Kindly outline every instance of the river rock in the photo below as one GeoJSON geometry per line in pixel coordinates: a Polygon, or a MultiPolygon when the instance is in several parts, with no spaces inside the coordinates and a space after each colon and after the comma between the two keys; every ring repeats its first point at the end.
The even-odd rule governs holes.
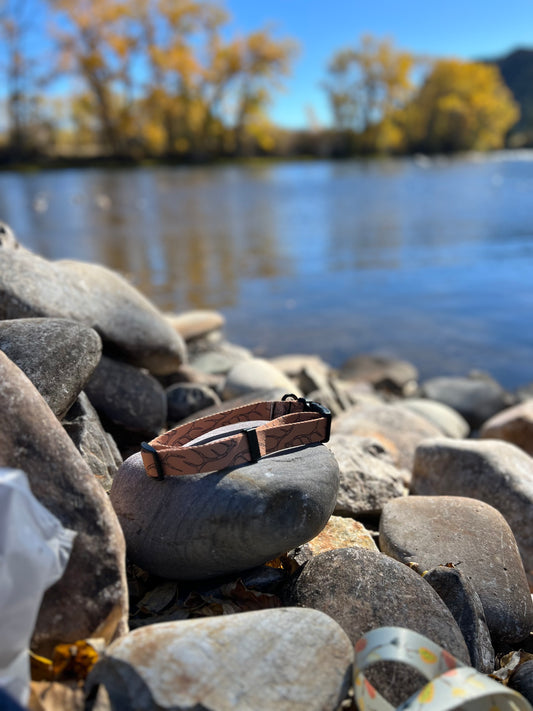
{"type": "Polygon", "coordinates": [[[261,389],[285,389],[286,393],[292,393],[302,396],[301,392],[294,383],[277,368],[266,360],[258,358],[252,358],[235,364],[228,373],[223,388],[222,395],[224,400],[237,397],[261,389]]]}
{"type": "Polygon", "coordinates": [[[212,344],[209,341],[207,344],[197,341],[189,344],[190,354],[190,365],[198,371],[207,375],[220,375],[225,376],[234,366],[251,359],[252,355],[249,350],[240,346],[222,340],[212,344]]]}
{"type": "Polygon", "coordinates": [[[214,473],[168,477],[161,481],[146,475],[140,454],[136,454],[125,461],[115,477],[111,491],[111,499],[125,534],[129,559],[144,569],[162,577],[176,579],[200,579],[240,571],[260,565],[313,538],[326,525],[335,505],[339,481],[338,466],[331,452],[322,444],[304,448],[288,450],[262,459],[255,463],[214,473]]]}
{"type": "Polygon", "coordinates": [[[177,314],[166,313],[165,317],[170,324],[186,342],[199,338],[201,338],[214,331],[220,331],[225,325],[225,317],[217,311],[209,310],[192,310],[177,314]]]}
{"type": "Polygon", "coordinates": [[[295,561],[298,565],[302,565],[312,557],[327,551],[332,550],[359,546],[378,553],[378,549],[371,534],[363,524],[353,519],[332,515],[324,528],[317,536],[307,543],[291,551],[289,557],[295,561]]]}
{"type": "Polygon", "coordinates": [[[522,662],[509,678],[508,686],[524,696],[530,704],[533,704],[533,659],[522,662]]]}
{"type": "Polygon", "coordinates": [[[411,496],[392,501],[385,505],[380,522],[380,547],[382,551],[407,565],[414,562],[424,570],[451,563],[469,580],[480,597],[491,637],[495,644],[519,642],[528,636],[533,624],[533,607],[523,566],[512,531],[502,515],[492,506],[471,498],[448,496],[411,496]]]}
{"type": "Polygon", "coordinates": [[[412,492],[421,495],[445,495],[471,497],[485,502],[495,507],[505,518],[515,536],[530,584],[533,585],[533,528],[524,523],[533,519],[533,459],[517,447],[506,442],[495,440],[454,440],[441,438],[424,442],[417,448],[413,473],[412,492]]]}
{"type": "Polygon", "coordinates": [[[211,711],[336,711],[349,689],[353,656],[352,645],[342,629],[329,617],[314,610],[280,608],[209,618],[163,623],[137,629],[111,645],[91,673],[87,681],[88,690],[103,683],[115,708],[134,708],[138,711],[156,711],[163,708],[184,711],[205,709],[211,711]]]}
{"type": "Polygon", "coordinates": [[[399,395],[408,395],[413,393],[417,387],[418,372],[414,365],[406,361],[373,354],[361,354],[347,360],[340,368],[339,375],[342,379],[358,382],[360,381],[370,383],[375,389],[399,395]]]}
{"type": "Polygon", "coordinates": [[[0,319],[31,317],[46,317],[70,319],[94,328],[102,338],[104,344],[132,364],[150,369],[153,373],[162,374],[174,371],[186,357],[185,344],[154,305],[117,273],[100,265],[68,260],[55,262],[47,260],[22,247],[15,249],[1,247],[0,252],[0,319]]]}
{"type": "Polygon", "coordinates": [[[477,377],[443,376],[430,379],[424,382],[422,386],[422,394],[426,397],[443,403],[460,413],[473,429],[477,429],[490,417],[510,405],[509,396],[498,383],[488,376],[477,377]]]}
{"type": "Polygon", "coordinates": [[[32,640],[32,650],[49,657],[55,645],[93,637],[102,637],[109,641],[117,634],[126,631],[127,600],[124,539],[108,498],[60,424],[31,382],[4,353],[0,353],[0,466],[22,469],[27,475],[33,494],[64,526],[77,532],[68,565],[62,578],[45,593],[32,640]]]}
{"type": "Polygon", "coordinates": [[[113,478],[122,462],[122,458],[113,437],[104,430],[97,413],[84,392],[82,392],[63,420],[62,425],[96,478],[106,491],[110,490],[113,478]]]}
{"type": "Polygon", "coordinates": [[[211,406],[220,404],[221,400],[214,390],[206,385],[189,383],[182,383],[173,385],[166,389],[167,409],[169,422],[178,422],[191,415],[211,406]]]}
{"type": "Polygon", "coordinates": [[[56,416],[61,419],[74,402],[98,364],[102,350],[101,339],[94,330],[75,322],[62,319],[28,318],[0,321],[0,348],[29,378],[46,401],[56,416]]]}
{"type": "Polygon", "coordinates": [[[390,455],[377,440],[350,435],[334,434],[327,444],[335,456],[339,466],[340,476],[339,491],[335,508],[335,513],[342,516],[379,515],[384,504],[389,500],[404,495],[403,477],[406,475],[394,466],[390,455]]]}
{"type": "Polygon", "coordinates": [[[330,366],[318,356],[314,355],[296,354],[288,354],[270,358],[269,362],[284,373],[287,377],[297,384],[301,391],[306,395],[313,390],[319,389],[329,379],[332,370],[330,366]]]}
{"type": "Polygon", "coordinates": [[[424,573],[424,580],[429,583],[445,603],[452,613],[463,635],[469,651],[472,666],[481,672],[489,674],[494,671],[495,657],[490,635],[481,601],[471,581],[457,568],[442,565],[424,573]]]}
{"type": "MultiPolygon", "coordinates": [[[[434,590],[417,573],[385,555],[358,547],[330,551],[314,557],[306,563],[287,589],[285,599],[288,603],[320,610],[337,621],[354,644],[367,632],[378,627],[387,626],[405,627],[425,635],[455,656],[468,663],[469,655],[462,635],[451,613],[434,590]]],[[[392,674],[390,665],[376,664],[369,672],[369,679],[395,707],[424,684],[419,674],[396,663],[392,674]]]]}
{"type": "Polygon", "coordinates": [[[428,399],[420,398],[408,398],[402,401],[402,405],[420,415],[440,429],[443,435],[453,438],[466,438],[469,434],[470,428],[466,420],[455,410],[443,403],[428,399]]]}
{"type": "Polygon", "coordinates": [[[533,457],[533,398],[526,401],[512,407],[504,410],[495,415],[483,424],[479,433],[480,438],[498,439],[509,442],[519,447],[533,457]]]}
{"type": "Polygon", "coordinates": [[[357,406],[346,411],[333,420],[332,427],[332,432],[336,434],[353,435],[377,440],[392,457],[393,463],[400,468],[406,471],[406,484],[409,481],[416,447],[425,439],[439,436],[442,432],[424,418],[399,404],[381,404],[357,406]]]}
{"type": "Polygon", "coordinates": [[[140,433],[150,438],[160,433],[165,426],[167,417],[167,404],[165,392],[160,383],[146,371],[125,363],[103,356],[97,368],[86,386],[85,390],[91,402],[99,414],[106,420],[125,429],[140,433]]]}

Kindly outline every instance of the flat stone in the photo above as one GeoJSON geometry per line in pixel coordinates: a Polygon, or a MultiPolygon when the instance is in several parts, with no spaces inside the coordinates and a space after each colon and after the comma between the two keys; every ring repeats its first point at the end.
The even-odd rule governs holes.
{"type": "MultiPolygon", "coordinates": [[[[426,636],[468,664],[469,655],[462,635],[451,613],[431,586],[414,571],[385,555],[357,547],[326,552],[312,558],[306,563],[287,589],[285,599],[288,603],[320,610],[338,622],[354,645],[367,631],[384,626],[398,626],[408,628],[426,636]]],[[[392,704],[397,705],[424,684],[419,674],[399,664],[376,664],[369,672],[369,679],[392,704]]]]}
{"type": "Polygon", "coordinates": [[[470,580],[457,568],[445,566],[439,566],[424,573],[424,580],[429,583],[445,603],[452,613],[463,635],[469,651],[472,666],[481,672],[489,674],[494,671],[495,663],[495,656],[488,627],[480,598],[470,580]]]}
{"type": "Polygon", "coordinates": [[[413,364],[403,360],[372,354],[361,354],[347,360],[340,368],[339,375],[342,379],[358,382],[360,381],[370,383],[374,388],[395,394],[405,395],[412,394],[417,388],[418,371],[413,364]]]}
{"type": "Polygon", "coordinates": [[[349,689],[353,656],[352,645],[341,628],[329,617],[314,610],[279,608],[208,618],[163,623],[137,629],[111,645],[86,680],[88,689],[103,683],[115,708],[134,708],[138,711],[155,711],[162,708],[184,711],[200,710],[221,711],[336,711],[349,689]]]}
{"type": "MultiPolygon", "coordinates": [[[[439,436],[442,432],[424,418],[399,404],[358,405],[346,411],[333,420],[332,427],[332,432],[336,434],[353,435],[370,438],[378,441],[391,456],[394,464],[404,470],[411,471],[416,447],[425,439],[439,436]]],[[[411,476],[408,475],[406,480],[407,484],[411,476]]]]}
{"type": "Polygon", "coordinates": [[[330,550],[359,546],[378,553],[378,549],[371,534],[363,524],[353,519],[332,515],[324,529],[314,538],[302,546],[297,547],[290,555],[300,566],[312,557],[330,550]]]}
{"type": "Polygon", "coordinates": [[[428,399],[420,398],[407,398],[402,401],[402,405],[422,416],[440,429],[443,435],[453,438],[464,438],[468,436],[470,432],[470,428],[466,420],[455,410],[443,403],[428,399]]]}
{"type": "Polygon", "coordinates": [[[27,376],[35,386],[56,416],[61,419],[74,402],[98,364],[102,350],[101,339],[94,330],[75,322],[62,319],[28,318],[0,321],[0,348],[27,376]]]}
{"type": "Polygon", "coordinates": [[[444,376],[426,380],[422,385],[422,392],[424,396],[443,403],[460,413],[473,429],[477,429],[490,417],[510,405],[509,396],[499,384],[489,377],[473,377],[444,376]]]}
{"type": "Polygon", "coordinates": [[[109,433],[105,432],[96,411],[90,402],[86,394],[82,392],[61,423],[65,430],[94,475],[106,491],[110,490],[113,478],[122,462],[122,458],[113,437],[109,433]]]}
{"type": "Polygon", "coordinates": [[[480,438],[497,439],[506,441],[519,447],[532,457],[533,455],[533,399],[529,399],[524,402],[502,411],[492,417],[484,423],[480,430],[479,434],[480,438]]]}
{"type": "Polygon", "coordinates": [[[129,430],[141,433],[151,438],[161,432],[165,427],[167,416],[167,404],[165,392],[160,383],[146,371],[125,363],[103,356],[98,366],[86,386],[85,390],[91,402],[97,411],[105,420],[129,430]]]}
{"type": "Polygon", "coordinates": [[[146,475],[140,454],[135,454],[125,461],[115,477],[110,496],[125,535],[129,559],[142,568],[159,576],[174,579],[200,579],[240,571],[260,565],[313,538],[326,524],[334,508],[338,489],[338,466],[331,452],[321,444],[275,454],[248,465],[213,473],[168,477],[161,482],[146,475]]]}
{"type": "Polygon", "coordinates": [[[95,637],[102,637],[109,641],[117,634],[127,630],[127,590],[125,572],[125,549],[123,536],[108,498],[62,427],[32,383],[4,354],[0,353],[0,466],[22,469],[28,477],[33,494],[64,526],[77,532],[68,565],[62,578],[45,592],[32,641],[32,649],[39,654],[49,657],[55,645],[95,637]]]}
{"type": "Polygon", "coordinates": [[[423,495],[444,495],[469,497],[483,501],[495,507],[504,517],[511,528],[519,548],[529,582],[533,587],[533,528],[524,523],[533,519],[533,459],[517,447],[506,442],[495,440],[453,440],[442,438],[424,442],[417,448],[411,489],[412,493],[423,495]]]}
{"type": "Polygon", "coordinates": [[[190,383],[183,383],[173,385],[166,389],[167,409],[168,422],[178,422],[191,415],[213,405],[217,405],[221,403],[220,398],[213,389],[205,385],[190,383]]]}
{"type": "Polygon", "coordinates": [[[380,547],[382,551],[407,565],[414,561],[424,570],[452,563],[473,586],[481,600],[488,627],[494,644],[519,642],[528,636],[533,624],[533,607],[524,570],[512,531],[502,515],[493,507],[475,499],[451,496],[411,496],[392,501],[385,505],[380,522],[380,547]]]}
{"type": "Polygon", "coordinates": [[[339,466],[340,476],[339,491],[334,513],[345,516],[378,515],[386,502],[405,493],[403,482],[405,475],[392,463],[392,457],[377,440],[351,435],[333,434],[327,444],[335,456],[339,466]]]}
{"type": "Polygon", "coordinates": [[[28,317],[45,317],[70,319],[94,328],[100,335],[105,347],[110,347],[125,360],[140,367],[147,367],[152,373],[162,374],[174,371],[186,358],[185,344],[154,305],[117,273],[100,265],[67,260],[54,262],[44,259],[24,248],[13,249],[1,247],[0,252],[0,319],[12,319],[28,317]]]}
{"type": "Polygon", "coordinates": [[[239,362],[233,366],[228,373],[223,387],[222,396],[225,401],[260,389],[285,389],[286,393],[293,393],[297,395],[303,395],[295,383],[285,376],[283,372],[267,361],[259,358],[253,358],[239,362]]]}
{"type": "Polygon", "coordinates": [[[204,336],[213,331],[218,331],[224,327],[226,321],[224,316],[217,311],[211,310],[192,310],[177,314],[165,313],[165,317],[169,323],[185,341],[193,340],[204,336]]]}

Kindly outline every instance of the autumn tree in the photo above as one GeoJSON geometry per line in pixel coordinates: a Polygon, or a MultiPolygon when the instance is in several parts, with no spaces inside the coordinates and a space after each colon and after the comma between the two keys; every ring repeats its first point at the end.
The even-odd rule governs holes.
{"type": "Polygon", "coordinates": [[[411,149],[428,153],[495,149],[503,146],[506,134],[519,118],[519,109],[510,91],[503,82],[496,66],[479,63],[466,62],[454,59],[445,59],[436,62],[420,90],[406,110],[405,119],[411,149]]]}

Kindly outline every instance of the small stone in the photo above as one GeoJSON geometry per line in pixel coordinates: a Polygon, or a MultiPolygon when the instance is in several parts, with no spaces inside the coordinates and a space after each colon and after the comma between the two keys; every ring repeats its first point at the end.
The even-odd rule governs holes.
{"type": "Polygon", "coordinates": [[[150,438],[160,433],[165,426],[167,417],[167,404],[165,392],[159,382],[147,372],[128,364],[103,356],[93,375],[87,384],[85,390],[91,402],[101,417],[110,422],[129,430],[141,433],[150,438]]]}
{"type": "Polygon", "coordinates": [[[319,389],[323,383],[324,379],[327,380],[331,374],[332,370],[330,366],[318,356],[314,355],[296,354],[289,354],[270,358],[268,361],[280,370],[290,379],[296,383],[302,392],[307,395],[312,390],[319,389]],[[308,390],[304,387],[307,383],[308,390]]]}
{"type": "Polygon", "coordinates": [[[494,644],[519,642],[527,637],[533,625],[533,606],[521,559],[511,529],[501,514],[493,507],[475,499],[452,496],[411,496],[392,501],[385,505],[380,522],[380,547],[382,551],[405,564],[416,563],[422,571],[451,563],[470,581],[481,600],[488,627],[494,644]]]}
{"type": "Polygon", "coordinates": [[[35,653],[49,657],[56,645],[99,636],[109,641],[118,633],[123,633],[127,627],[127,591],[125,573],[125,550],[123,536],[107,496],[78,452],[59,422],[28,378],[0,350],[0,466],[22,469],[27,475],[33,494],[64,526],[77,532],[70,558],[63,577],[46,591],[42,602],[31,645],[35,653]]]}
{"type": "Polygon", "coordinates": [[[104,431],[96,411],[90,402],[86,394],[82,392],[63,420],[62,425],[96,478],[107,492],[110,490],[113,478],[122,462],[122,458],[113,437],[104,431]]]}
{"type": "Polygon", "coordinates": [[[129,362],[157,374],[172,372],[186,359],[185,344],[154,305],[117,273],[100,265],[68,260],[53,262],[44,259],[22,247],[15,249],[2,246],[0,250],[0,319],[13,319],[29,317],[45,317],[70,319],[94,328],[100,335],[105,347],[109,346],[129,362]]]}
{"type": "Polygon", "coordinates": [[[252,358],[241,362],[233,366],[227,375],[223,388],[222,396],[224,400],[235,398],[260,389],[285,389],[286,393],[302,394],[294,383],[277,368],[266,360],[258,358],[252,358]]]}
{"type": "Polygon", "coordinates": [[[336,434],[353,435],[370,438],[378,441],[391,456],[394,464],[406,472],[407,477],[405,481],[409,482],[416,447],[425,439],[440,436],[440,430],[425,419],[399,404],[382,404],[357,406],[346,411],[333,420],[332,431],[336,434]]]}
{"type": "Polygon", "coordinates": [[[422,386],[422,393],[427,398],[441,402],[460,413],[473,429],[479,428],[485,421],[498,412],[510,405],[509,396],[497,382],[487,376],[477,377],[444,376],[426,380],[422,386]]]}
{"type": "Polygon", "coordinates": [[[331,516],[325,527],[315,538],[291,552],[291,556],[300,566],[312,557],[330,550],[355,547],[359,546],[378,553],[378,549],[370,533],[363,524],[350,518],[346,518],[338,516],[331,516]]]}
{"type": "Polygon", "coordinates": [[[418,377],[418,370],[409,362],[393,358],[370,354],[362,354],[351,358],[342,365],[339,371],[339,376],[343,379],[355,382],[366,382],[371,384],[375,389],[399,395],[410,395],[416,390],[416,384],[418,377]]]}
{"type": "Polygon", "coordinates": [[[335,513],[343,516],[378,515],[386,502],[404,494],[403,479],[406,475],[393,465],[391,456],[377,440],[350,435],[333,434],[327,444],[335,456],[339,466],[340,476],[339,491],[335,508],[335,513]]]}
{"type": "Polygon", "coordinates": [[[428,399],[420,398],[407,398],[402,401],[402,405],[420,415],[440,429],[443,435],[453,438],[464,438],[468,436],[470,431],[470,427],[466,421],[459,413],[443,403],[428,399]]]}
{"type": "Polygon", "coordinates": [[[533,398],[512,407],[504,410],[495,415],[483,424],[479,434],[480,438],[487,439],[497,439],[506,441],[519,447],[532,457],[533,455],[533,398]]]}
{"type": "Polygon", "coordinates": [[[424,573],[424,580],[429,583],[445,603],[452,613],[463,635],[469,651],[472,666],[482,673],[490,674],[494,669],[495,657],[490,635],[481,601],[471,582],[459,569],[442,565],[424,573]]]}
{"type": "Polygon", "coordinates": [[[220,404],[221,400],[214,390],[205,385],[188,383],[183,383],[170,386],[166,391],[168,419],[169,422],[178,422],[191,415],[210,406],[220,404]]]}
{"type": "Polygon", "coordinates": [[[533,586],[533,528],[524,523],[533,519],[533,459],[517,447],[506,442],[495,440],[455,440],[440,438],[421,443],[416,452],[411,492],[422,495],[444,495],[470,497],[494,506],[505,518],[515,536],[530,584],[533,586]]]}
{"type": "Polygon", "coordinates": [[[169,323],[179,334],[185,341],[188,341],[203,337],[209,333],[223,329],[225,325],[225,318],[221,313],[211,310],[193,310],[173,315],[170,313],[164,315],[169,323]]]}
{"type": "Polygon", "coordinates": [[[262,459],[255,463],[213,473],[167,477],[162,481],[147,477],[140,454],[135,454],[124,462],[114,479],[110,496],[126,537],[128,556],[131,561],[153,574],[172,579],[201,579],[241,571],[260,565],[313,538],[326,524],[334,508],[338,487],[338,466],[331,452],[322,444],[285,451],[262,459]]]}
{"type": "Polygon", "coordinates": [[[207,618],[163,623],[140,628],[112,644],[91,672],[87,682],[88,693],[99,684],[104,684],[115,708],[134,708],[138,711],[156,711],[163,708],[178,711],[206,710],[213,711],[336,711],[349,690],[353,660],[353,646],[341,628],[329,617],[314,610],[280,608],[207,618]]]}
{"type": "Polygon", "coordinates": [[[196,370],[207,375],[226,375],[234,366],[251,359],[252,355],[250,351],[240,346],[225,341],[221,341],[213,345],[207,344],[207,347],[199,347],[195,341],[196,351],[190,345],[190,365],[196,370]]]}
{"type": "MultiPolygon", "coordinates": [[[[317,609],[327,614],[340,624],[354,645],[367,631],[384,626],[398,626],[410,629],[426,636],[466,663],[470,662],[469,655],[462,635],[451,613],[433,589],[417,573],[385,555],[358,547],[325,552],[310,559],[297,574],[285,592],[285,601],[290,604],[317,609]]],[[[377,663],[369,672],[369,680],[396,706],[422,686],[421,675],[396,663],[381,669],[377,663]]]]}
{"type": "Polygon", "coordinates": [[[44,398],[55,415],[61,419],[72,405],[97,366],[101,356],[102,348],[101,339],[94,330],[75,322],[62,319],[32,318],[0,321],[0,349],[24,372],[44,398]]]}
{"type": "Polygon", "coordinates": [[[518,666],[509,679],[508,686],[522,695],[531,704],[533,704],[533,659],[524,662],[518,666]]]}

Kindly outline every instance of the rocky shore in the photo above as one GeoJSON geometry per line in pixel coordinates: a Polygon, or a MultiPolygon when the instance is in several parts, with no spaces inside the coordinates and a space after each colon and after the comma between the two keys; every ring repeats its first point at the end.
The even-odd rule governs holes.
{"type": "MultiPolygon", "coordinates": [[[[267,360],[225,339],[223,315],[209,311],[163,314],[119,274],[102,266],[72,261],[50,261],[21,247],[7,224],[0,227],[0,467],[24,471],[34,496],[67,529],[77,532],[64,575],[45,592],[31,639],[31,709],[271,711],[356,709],[353,679],[354,651],[363,635],[380,627],[401,627],[423,635],[460,661],[533,701],[533,385],[511,394],[484,372],[420,382],[414,365],[359,353],[336,371],[314,354],[292,354],[267,360]],[[182,423],[248,403],[277,400],[288,393],[324,404],[333,415],[329,442],[284,450],[252,463],[220,471],[157,480],[146,476],[139,445],[182,423]]],[[[367,678],[396,707],[425,684],[419,673],[397,662],[377,662],[367,678]]]]}

